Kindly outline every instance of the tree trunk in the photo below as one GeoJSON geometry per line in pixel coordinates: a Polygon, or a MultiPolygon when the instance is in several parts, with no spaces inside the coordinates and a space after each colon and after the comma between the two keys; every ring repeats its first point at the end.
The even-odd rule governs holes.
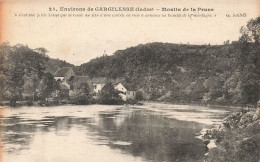
{"type": "Polygon", "coordinates": [[[259,85],[260,80],[259,82],[260,78],[260,70],[259,72],[260,66],[260,45],[257,41],[256,44],[256,48],[257,46],[256,55],[256,65],[257,73],[258,87],[258,100],[260,100],[260,85],[259,87],[260,83],[259,85]]]}
{"type": "Polygon", "coordinates": [[[33,104],[33,103],[31,98],[30,97],[27,101],[27,106],[32,106],[33,104]]]}
{"type": "Polygon", "coordinates": [[[10,106],[12,107],[16,107],[16,100],[15,99],[11,99],[10,102],[10,106]]]}
{"type": "Polygon", "coordinates": [[[33,91],[33,104],[35,100],[35,95],[33,91]]]}

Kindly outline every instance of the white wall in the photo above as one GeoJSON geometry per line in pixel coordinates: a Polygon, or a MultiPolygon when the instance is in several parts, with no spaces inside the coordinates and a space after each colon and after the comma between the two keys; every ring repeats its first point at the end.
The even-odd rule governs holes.
{"type": "Polygon", "coordinates": [[[93,84],[94,88],[94,92],[99,93],[102,89],[104,86],[104,84],[93,84]]]}
{"type": "Polygon", "coordinates": [[[127,90],[120,82],[119,84],[115,86],[115,88],[116,90],[124,92],[124,93],[128,91],[127,90]]]}

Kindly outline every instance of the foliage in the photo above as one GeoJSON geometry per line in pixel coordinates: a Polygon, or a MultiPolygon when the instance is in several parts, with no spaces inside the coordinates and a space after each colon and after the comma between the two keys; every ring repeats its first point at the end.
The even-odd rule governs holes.
{"type": "Polygon", "coordinates": [[[259,119],[255,112],[249,112],[245,113],[239,112],[235,112],[230,115],[226,117],[223,123],[227,129],[223,129],[212,131],[207,135],[211,139],[217,139],[217,147],[210,150],[208,156],[204,161],[229,161],[233,162],[242,161],[253,161],[257,162],[260,158],[259,154],[260,144],[259,142],[260,138],[260,130],[259,119]]]}
{"type": "Polygon", "coordinates": [[[58,87],[54,85],[56,85],[57,84],[55,80],[53,75],[49,73],[44,73],[42,79],[41,79],[39,84],[38,87],[38,91],[37,95],[38,99],[43,100],[45,100],[52,95],[53,91],[57,90],[58,87]]]}
{"type": "Polygon", "coordinates": [[[103,87],[99,96],[100,103],[103,104],[122,104],[123,102],[123,101],[119,94],[120,92],[116,90],[115,89],[112,83],[110,81],[106,83],[104,87],[103,87]]]}
{"type": "Polygon", "coordinates": [[[0,49],[1,47],[1,54],[3,57],[3,61],[2,65],[3,71],[3,88],[4,86],[3,94],[6,99],[9,99],[12,106],[15,106],[15,101],[22,97],[24,93],[33,95],[33,99],[37,90],[38,91],[38,87],[40,82],[43,77],[44,73],[44,63],[49,59],[42,54],[39,54],[26,46],[19,44],[11,47],[8,43],[2,43],[0,49]]]}
{"type": "Polygon", "coordinates": [[[142,91],[137,91],[136,94],[136,99],[137,101],[141,101],[144,100],[143,93],[142,91]]]}
{"type": "Polygon", "coordinates": [[[252,19],[248,22],[246,27],[242,27],[240,31],[242,35],[241,35],[240,39],[241,45],[240,63],[240,68],[242,75],[242,79],[241,77],[242,83],[241,87],[242,89],[242,94],[243,102],[247,104],[250,103],[255,103],[259,100],[260,96],[260,70],[259,72],[260,66],[259,40],[260,26],[260,17],[259,17],[255,19],[252,19]]]}
{"type": "Polygon", "coordinates": [[[40,49],[33,50],[26,46],[19,44],[14,46],[10,46],[9,43],[4,43],[0,45],[0,55],[2,58],[1,66],[2,76],[1,81],[3,89],[2,94],[5,100],[9,100],[12,107],[16,105],[16,100],[26,100],[29,102],[33,102],[37,100],[41,100],[43,101],[50,97],[52,93],[55,89],[55,81],[53,75],[45,72],[45,64],[49,59],[46,55],[47,50],[43,48],[38,48],[40,49]]]}
{"type": "Polygon", "coordinates": [[[259,70],[260,58],[257,54],[259,46],[259,18],[249,21],[247,26],[242,29],[240,41],[236,42],[232,42],[226,41],[224,45],[182,45],[166,43],[151,43],[128,48],[124,50],[117,51],[111,56],[103,56],[92,60],[78,67],[75,67],[78,75],[88,75],[94,77],[99,76],[113,78],[123,78],[127,87],[134,90],[141,90],[150,96],[150,100],[156,100],[171,91],[172,96],[167,98],[171,102],[184,102],[188,103],[192,102],[218,104],[246,105],[255,104],[259,97],[259,70]]]}
{"type": "MultiPolygon", "coordinates": [[[[29,106],[35,103],[44,103],[42,105],[48,102],[54,102],[59,103],[65,99],[69,98],[68,91],[60,90],[60,83],[55,81],[54,76],[50,72],[54,73],[57,69],[63,66],[74,66],[66,62],[56,59],[50,59],[46,54],[48,51],[44,48],[37,48],[33,50],[26,46],[19,44],[12,46],[7,43],[2,43],[0,46],[0,69],[1,75],[0,79],[1,87],[1,100],[9,100],[11,106],[16,106],[16,100],[26,100],[29,106]]],[[[82,84],[77,92],[77,100],[80,104],[89,102],[89,86],[82,84]]]]}
{"type": "Polygon", "coordinates": [[[71,98],[73,102],[73,103],[78,104],[89,104],[91,101],[90,88],[87,82],[82,82],[78,84],[77,83],[75,87],[74,88],[73,93],[72,91],[73,95],[72,93],[71,98]]]}
{"type": "Polygon", "coordinates": [[[259,38],[260,30],[260,17],[255,18],[257,19],[252,19],[247,23],[246,27],[241,27],[240,31],[242,35],[240,38],[240,41],[248,42],[252,42],[259,43],[260,37],[259,38]]]}

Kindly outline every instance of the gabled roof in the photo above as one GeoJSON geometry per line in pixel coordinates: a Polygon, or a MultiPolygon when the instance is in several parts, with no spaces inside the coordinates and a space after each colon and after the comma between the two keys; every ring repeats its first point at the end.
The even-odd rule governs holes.
{"type": "Polygon", "coordinates": [[[68,72],[71,71],[72,71],[72,72],[75,76],[73,69],[70,67],[63,67],[59,69],[55,72],[54,76],[57,77],[65,77],[68,72]]]}
{"type": "Polygon", "coordinates": [[[105,84],[106,80],[106,77],[97,77],[92,79],[93,84],[105,84]]]}
{"type": "Polygon", "coordinates": [[[91,78],[88,76],[74,76],[72,80],[74,82],[78,82],[91,81],[91,78]]]}
{"type": "Polygon", "coordinates": [[[121,84],[124,88],[127,88],[123,85],[125,84],[119,83],[117,83],[112,85],[116,86],[115,87],[121,84]]]}
{"type": "Polygon", "coordinates": [[[60,84],[60,88],[64,90],[70,90],[70,85],[68,83],[64,82],[60,84]]]}

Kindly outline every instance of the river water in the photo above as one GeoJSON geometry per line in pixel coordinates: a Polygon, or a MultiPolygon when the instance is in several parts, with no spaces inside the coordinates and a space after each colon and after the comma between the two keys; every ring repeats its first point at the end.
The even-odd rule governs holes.
{"type": "Polygon", "coordinates": [[[86,162],[99,162],[150,161],[155,162],[164,161],[168,162],[179,161],[201,161],[206,151],[202,141],[199,137],[201,131],[205,129],[211,128],[218,124],[228,114],[227,110],[197,106],[176,105],[168,104],[146,103],[141,106],[112,106],[98,105],[76,106],[38,107],[4,108],[0,109],[1,119],[0,117],[2,140],[1,145],[3,162],[86,162]]]}

